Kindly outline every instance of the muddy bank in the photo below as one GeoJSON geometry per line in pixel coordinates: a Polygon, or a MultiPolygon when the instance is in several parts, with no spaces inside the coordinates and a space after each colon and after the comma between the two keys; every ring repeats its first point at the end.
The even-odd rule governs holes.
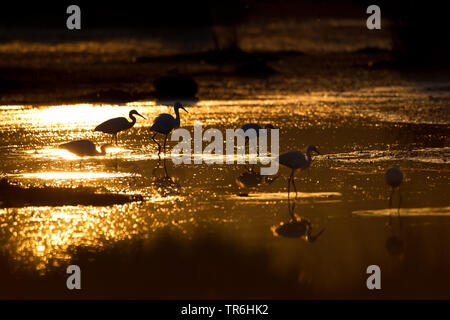
{"type": "Polygon", "coordinates": [[[117,204],[123,204],[136,201],[143,201],[142,195],[131,195],[108,193],[97,193],[90,188],[85,188],[81,187],[75,188],[43,187],[22,187],[11,183],[3,178],[0,182],[0,207],[3,208],[32,206],[59,206],[70,205],[74,206],[79,205],[106,206],[117,204]]]}

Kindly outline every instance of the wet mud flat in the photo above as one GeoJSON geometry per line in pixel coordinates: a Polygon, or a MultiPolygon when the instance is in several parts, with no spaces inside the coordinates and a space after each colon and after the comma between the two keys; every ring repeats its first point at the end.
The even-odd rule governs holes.
{"type": "Polygon", "coordinates": [[[104,192],[100,193],[95,192],[92,188],[85,188],[81,187],[75,188],[50,187],[46,186],[42,187],[23,187],[12,183],[3,178],[0,182],[0,208],[13,208],[31,206],[63,206],[67,205],[72,206],[80,205],[101,206],[109,206],[115,204],[123,204],[136,201],[143,201],[142,195],[129,195],[109,193],[104,192]]]}

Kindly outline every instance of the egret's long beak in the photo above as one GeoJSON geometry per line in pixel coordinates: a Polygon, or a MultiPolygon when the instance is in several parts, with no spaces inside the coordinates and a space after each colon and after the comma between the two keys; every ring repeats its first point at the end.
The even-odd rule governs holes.
{"type": "Polygon", "coordinates": [[[137,115],[145,119],[148,119],[146,118],[140,114],[138,113],[136,113],[137,115]]]}
{"type": "Polygon", "coordinates": [[[188,111],[183,107],[180,108],[184,110],[184,111],[188,113],[188,111]]]}

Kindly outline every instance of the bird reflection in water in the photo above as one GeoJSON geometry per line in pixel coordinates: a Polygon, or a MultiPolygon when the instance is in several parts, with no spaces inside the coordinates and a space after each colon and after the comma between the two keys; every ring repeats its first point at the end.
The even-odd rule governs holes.
{"type": "Polygon", "coordinates": [[[81,167],[81,160],[85,157],[91,157],[102,156],[106,155],[106,150],[111,147],[111,144],[105,144],[101,146],[99,151],[96,146],[91,140],[79,140],[73,141],[59,145],[58,147],[67,151],[79,157],[80,157],[80,169],[81,167]]]}
{"type": "Polygon", "coordinates": [[[263,183],[269,184],[273,183],[278,177],[278,176],[273,177],[269,176],[264,176],[257,172],[252,168],[248,168],[238,176],[235,181],[239,188],[243,189],[243,191],[238,193],[238,196],[244,197],[249,195],[249,191],[256,188],[260,187],[263,183]]]}
{"type": "MultiPolygon", "coordinates": [[[[396,166],[393,166],[393,167],[387,170],[385,176],[385,180],[386,182],[392,189],[388,202],[389,202],[389,209],[393,208],[392,207],[393,198],[397,190],[398,196],[399,197],[398,204],[397,215],[399,219],[399,223],[401,224],[400,217],[400,209],[402,201],[402,196],[400,190],[400,186],[403,180],[403,174],[401,170],[396,166]]],[[[392,217],[393,216],[389,215],[389,225],[393,224],[392,223],[392,217]]]]}
{"type": "Polygon", "coordinates": [[[288,204],[289,210],[290,220],[286,222],[282,222],[278,225],[272,226],[271,229],[273,235],[277,237],[280,236],[288,238],[300,238],[310,243],[315,242],[322,234],[325,230],[323,227],[317,234],[313,235],[313,227],[310,221],[304,217],[301,217],[294,212],[295,206],[295,201],[291,208],[288,197],[288,204]]]}
{"type": "Polygon", "coordinates": [[[397,212],[398,222],[398,231],[392,224],[392,214],[389,215],[389,226],[391,230],[391,235],[386,241],[386,248],[389,255],[394,256],[401,256],[404,252],[404,248],[405,246],[401,236],[402,232],[402,221],[400,215],[400,211],[402,200],[402,196],[400,192],[400,186],[403,180],[403,173],[397,166],[393,166],[393,167],[387,170],[385,176],[386,183],[392,188],[391,193],[389,197],[389,207],[391,210],[392,206],[393,198],[397,190],[399,199],[398,204],[397,212]]]}
{"type": "Polygon", "coordinates": [[[176,181],[176,177],[169,175],[166,163],[165,157],[163,160],[159,159],[152,173],[154,177],[153,185],[158,193],[163,197],[174,195],[179,195],[181,192],[181,185],[176,181]],[[161,166],[161,162],[164,164],[161,166]]]}

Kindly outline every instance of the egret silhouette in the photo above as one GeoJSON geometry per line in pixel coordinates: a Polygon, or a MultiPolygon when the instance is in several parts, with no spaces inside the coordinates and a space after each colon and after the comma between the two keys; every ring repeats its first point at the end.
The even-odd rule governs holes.
{"type": "Polygon", "coordinates": [[[129,113],[129,117],[131,121],[124,117],[119,117],[110,119],[98,125],[93,131],[99,131],[105,133],[112,134],[112,138],[111,142],[115,137],[116,145],[117,143],[117,134],[122,131],[127,130],[133,127],[136,122],[135,114],[145,119],[147,119],[135,110],[131,110],[129,113]]]}
{"type": "Polygon", "coordinates": [[[80,157],[95,156],[105,155],[106,153],[106,148],[110,146],[110,144],[105,144],[101,146],[100,151],[97,150],[96,146],[92,141],[88,140],[78,140],[70,142],[59,145],[59,148],[64,149],[80,157]]]}
{"type": "Polygon", "coordinates": [[[278,162],[282,165],[287,167],[291,169],[291,174],[288,180],[288,200],[289,198],[291,180],[296,194],[297,199],[297,191],[294,179],[294,174],[297,169],[306,170],[310,165],[312,161],[311,154],[313,152],[320,154],[316,147],[312,145],[309,145],[306,152],[306,157],[302,152],[298,151],[293,151],[282,154],[277,158],[278,162]]]}
{"type": "Polygon", "coordinates": [[[189,112],[177,101],[174,106],[174,112],[176,116],[175,119],[172,115],[164,113],[155,118],[154,122],[150,130],[156,133],[152,136],[152,140],[158,145],[158,157],[161,152],[161,145],[155,140],[156,134],[160,133],[164,135],[164,154],[166,151],[166,142],[168,134],[173,130],[180,127],[180,122],[179,109],[189,112]]]}

